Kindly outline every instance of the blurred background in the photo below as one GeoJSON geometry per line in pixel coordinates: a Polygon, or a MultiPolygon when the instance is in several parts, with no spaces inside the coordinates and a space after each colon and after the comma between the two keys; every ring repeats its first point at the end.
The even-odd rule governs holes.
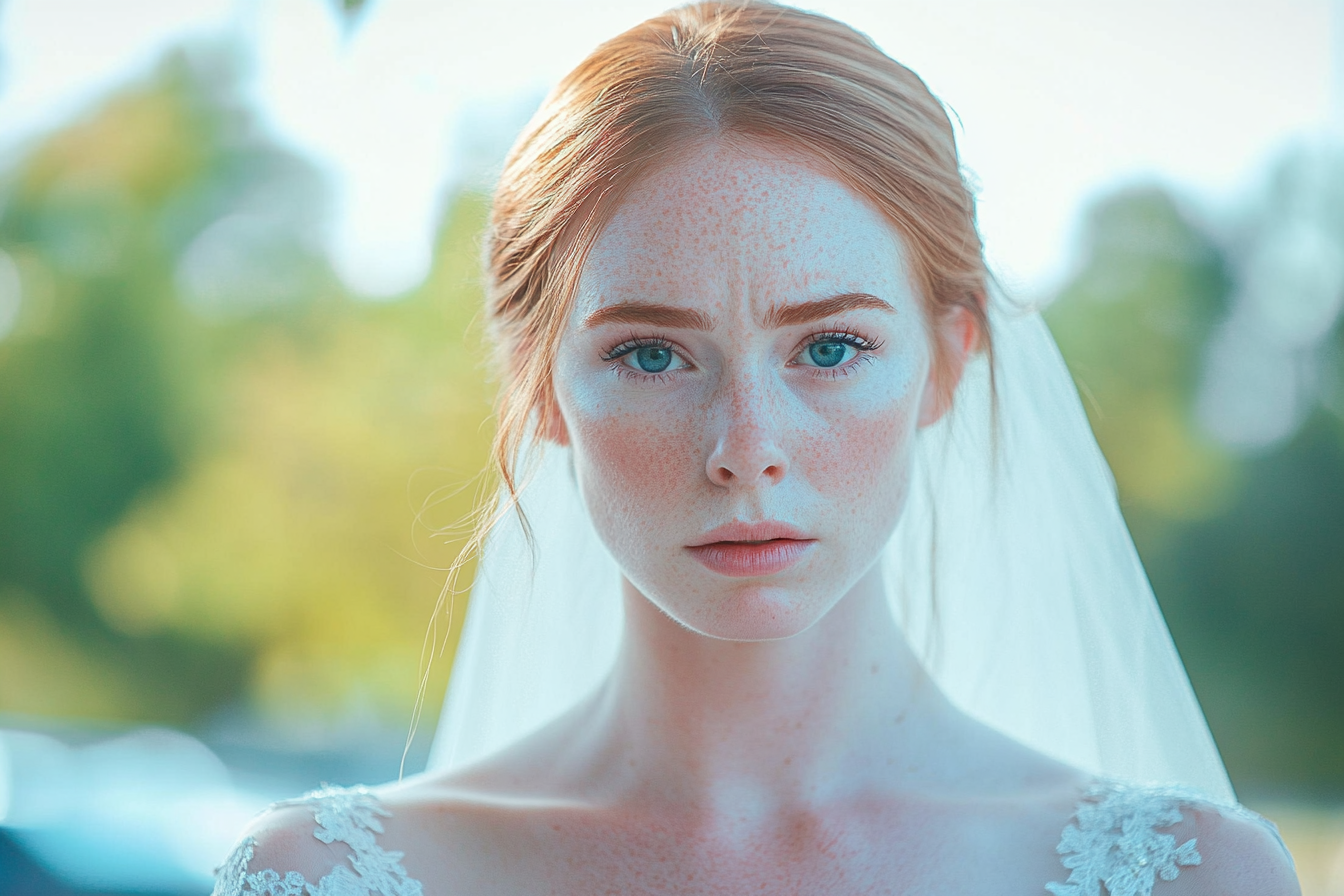
{"type": "MultiPolygon", "coordinates": [[[[493,170],[546,89],[600,40],[664,8],[662,2],[383,0],[0,0],[0,894],[203,893],[240,827],[269,801],[327,783],[379,782],[397,775],[418,695],[426,706],[405,770],[422,769],[453,650],[425,650],[427,628],[486,466],[492,390],[478,317],[480,237],[493,170]]],[[[1330,0],[1139,0],[1135,2],[836,0],[815,7],[856,25],[921,74],[956,114],[966,164],[980,188],[982,227],[991,261],[1012,293],[1041,304],[1075,375],[1154,586],[1242,800],[1280,821],[1310,896],[1344,894],[1344,52],[1344,8],[1330,0]]]]}

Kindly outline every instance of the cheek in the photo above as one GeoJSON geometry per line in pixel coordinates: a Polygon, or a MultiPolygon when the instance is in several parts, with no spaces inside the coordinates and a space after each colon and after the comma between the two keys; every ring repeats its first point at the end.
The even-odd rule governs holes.
{"type": "Polygon", "coordinates": [[[865,529],[887,521],[893,525],[903,505],[916,429],[917,402],[911,394],[903,394],[892,399],[833,416],[823,437],[802,439],[795,453],[800,473],[841,517],[862,523],[865,529]]]}
{"type": "Polygon", "coordinates": [[[617,408],[607,413],[584,413],[582,408],[572,408],[567,420],[574,445],[576,470],[583,495],[595,524],[615,551],[624,538],[674,520],[680,501],[699,484],[695,481],[699,452],[693,415],[670,409],[653,413],[649,409],[617,408]]]}
{"type": "Polygon", "coordinates": [[[808,440],[807,446],[799,452],[799,457],[808,472],[808,478],[826,491],[843,491],[856,492],[880,486],[891,477],[893,471],[904,467],[912,430],[910,408],[898,406],[886,413],[872,416],[843,418],[826,438],[808,440]]]}

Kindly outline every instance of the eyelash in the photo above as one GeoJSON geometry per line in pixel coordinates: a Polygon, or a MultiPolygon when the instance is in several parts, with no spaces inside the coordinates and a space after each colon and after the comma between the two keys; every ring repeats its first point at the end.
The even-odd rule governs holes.
{"type": "Polygon", "coordinates": [[[642,337],[631,337],[601,355],[603,361],[614,361],[640,348],[650,347],[665,348],[671,350],[675,349],[674,345],[668,340],[660,336],[642,337]]]}
{"type": "Polygon", "coordinates": [[[663,348],[676,352],[674,344],[662,336],[632,337],[600,355],[602,360],[610,363],[609,369],[620,376],[627,376],[642,382],[662,382],[666,377],[667,373],[649,373],[640,371],[620,363],[621,358],[639,349],[648,347],[663,348]]]}
{"type": "MultiPolygon", "coordinates": [[[[872,354],[883,346],[883,340],[872,341],[852,331],[834,330],[809,335],[799,346],[795,354],[817,344],[829,342],[840,342],[854,347],[859,353],[843,365],[832,368],[813,367],[809,365],[798,365],[808,367],[810,375],[830,379],[849,376],[859,362],[872,363],[872,354]]],[[[667,373],[649,373],[637,370],[618,362],[622,357],[641,348],[651,347],[667,349],[676,353],[675,345],[664,337],[655,335],[644,337],[631,337],[600,355],[601,359],[611,364],[610,369],[619,375],[628,376],[644,382],[661,382],[667,377],[667,373]]]]}
{"type": "Polygon", "coordinates": [[[830,368],[810,367],[810,375],[831,379],[849,376],[859,363],[871,363],[873,354],[884,345],[882,340],[871,341],[853,332],[838,330],[810,335],[800,347],[801,351],[819,343],[838,342],[853,346],[858,352],[855,357],[841,365],[830,368]]]}

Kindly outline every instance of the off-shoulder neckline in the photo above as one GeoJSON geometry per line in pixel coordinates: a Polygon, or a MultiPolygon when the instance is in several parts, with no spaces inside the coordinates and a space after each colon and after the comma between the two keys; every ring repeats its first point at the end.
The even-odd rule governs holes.
{"type": "MultiPolygon", "coordinates": [[[[1192,788],[1136,783],[1096,777],[1083,790],[1055,848],[1068,880],[1045,883],[1043,888],[1056,896],[1096,896],[1104,885],[1110,896],[1150,896],[1158,880],[1174,881],[1182,870],[1203,862],[1195,836],[1179,844],[1175,835],[1165,832],[1182,821],[1185,809],[1197,805],[1264,825],[1283,844],[1276,827],[1266,819],[1238,805],[1223,804],[1192,788]]],[[[324,843],[343,842],[352,849],[350,855],[315,883],[294,870],[283,874],[273,869],[249,870],[257,845],[251,837],[244,840],[217,873],[216,896],[423,896],[423,884],[410,876],[401,863],[404,853],[385,849],[378,841],[385,820],[393,815],[373,789],[361,785],[352,787],[326,786],[297,798],[276,803],[271,808],[310,806],[316,826],[312,836],[324,843]]]]}

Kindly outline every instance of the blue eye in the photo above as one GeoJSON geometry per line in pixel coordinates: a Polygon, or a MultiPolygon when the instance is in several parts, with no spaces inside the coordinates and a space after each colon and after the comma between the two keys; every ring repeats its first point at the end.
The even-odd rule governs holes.
{"type": "Polygon", "coordinates": [[[637,367],[645,373],[661,373],[669,367],[673,358],[673,353],[669,348],[658,346],[646,346],[635,349],[631,354],[637,367]]]}
{"type": "Polygon", "coordinates": [[[835,367],[848,359],[849,353],[855,351],[853,346],[847,343],[835,341],[820,341],[808,346],[808,355],[815,366],[825,368],[835,367]]]}
{"type": "Polygon", "coordinates": [[[794,365],[813,368],[834,375],[849,371],[855,359],[872,361],[872,356],[882,345],[882,341],[872,341],[853,333],[841,331],[813,334],[792,361],[794,365]]]}
{"type": "Polygon", "coordinates": [[[629,341],[610,350],[602,355],[603,360],[616,362],[618,368],[635,375],[648,375],[653,376],[685,368],[690,366],[671,344],[665,340],[649,338],[629,341]]]}

